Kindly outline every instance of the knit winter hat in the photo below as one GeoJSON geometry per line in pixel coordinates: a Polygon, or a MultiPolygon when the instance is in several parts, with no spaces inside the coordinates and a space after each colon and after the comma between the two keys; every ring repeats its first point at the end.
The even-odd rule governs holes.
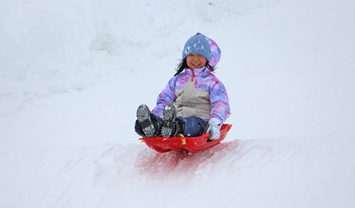
{"type": "Polygon", "coordinates": [[[188,55],[196,53],[205,57],[207,61],[209,61],[211,56],[210,45],[208,40],[204,35],[200,34],[197,34],[193,36],[185,43],[184,49],[182,53],[182,58],[185,59],[188,55]]]}

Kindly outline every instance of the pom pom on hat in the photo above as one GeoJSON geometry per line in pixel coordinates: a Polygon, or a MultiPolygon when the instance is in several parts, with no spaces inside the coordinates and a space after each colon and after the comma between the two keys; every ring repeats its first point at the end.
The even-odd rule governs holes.
{"type": "Polygon", "coordinates": [[[205,36],[201,34],[197,34],[197,35],[191,37],[185,44],[184,49],[182,53],[182,58],[185,59],[188,55],[193,54],[197,54],[201,55],[205,57],[207,61],[209,61],[211,57],[210,45],[208,40],[205,36]]]}

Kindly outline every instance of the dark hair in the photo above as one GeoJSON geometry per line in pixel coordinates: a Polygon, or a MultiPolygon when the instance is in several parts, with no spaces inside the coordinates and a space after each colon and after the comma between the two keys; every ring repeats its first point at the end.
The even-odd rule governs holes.
{"type": "MultiPolygon", "coordinates": [[[[176,71],[177,71],[175,75],[173,76],[176,76],[182,72],[187,68],[189,68],[186,61],[186,58],[184,59],[179,63],[177,68],[176,71]]],[[[207,61],[205,66],[212,72],[214,72],[215,69],[209,64],[209,61],[207,61]]]]}

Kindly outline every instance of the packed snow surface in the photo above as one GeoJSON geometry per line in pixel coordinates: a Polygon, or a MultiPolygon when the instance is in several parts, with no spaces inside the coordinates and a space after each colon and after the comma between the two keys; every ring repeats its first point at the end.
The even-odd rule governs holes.
{"type": "Polygon", "coordinates": [[[282,0],[163,1],[159,0],[118,1],[24,0],[0,0],[0,207],[179,207],[312,207],[355,207],[355,37],[355,1],[349,0],[300,1],[282,0]],[[220,145],[197,153],[182,152],[157,153],[139,141],[139,137],[134,131],[136,109],[142,102],[153,108],[158,95],[175,72],[185,41],[198,31],[217,41],[223,55],[215,73],[226,86],[230,101],[232,114],[228,120],[233,126],[227,137],[220,145]]]}

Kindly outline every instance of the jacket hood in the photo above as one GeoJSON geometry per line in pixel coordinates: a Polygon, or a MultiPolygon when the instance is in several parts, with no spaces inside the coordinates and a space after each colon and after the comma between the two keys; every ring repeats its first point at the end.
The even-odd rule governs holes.
{"type": "Polygon", "coordinates": [[[210,46],[211,56],[209,62],[210,65],[214,68],[215,68],[219,61],[221,57],[221,51],[219,47],[218,46],[215,41],[200,33],[195,34],[198,35],[202,35],[206,37],[209,41],[210,46]]]}

